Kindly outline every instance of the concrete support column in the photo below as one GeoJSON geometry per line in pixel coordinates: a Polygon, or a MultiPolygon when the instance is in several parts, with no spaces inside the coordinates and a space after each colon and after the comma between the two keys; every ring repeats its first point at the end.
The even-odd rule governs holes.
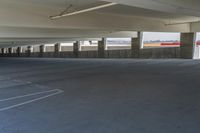
{"type": "Polygon", "coordinates": [[[13,48],[12,47],[8,48],[9,57],[10,56],[12,56],[13,52],[13,48]]]}
{"type": "Polygon", "coordinates": [[[138,32],[137,37],[138,38],[133,38],[131,39],[131,43],[132,57],[135,58],[139,58],[140,56],[140,52],[142,40],[142,36],[141,32],[138,32]]]}
{"type": "Polygon", "coordinates": [[[79,56],[79,51],[81,51],[81,42],[79,41],[75,42],[73,45],[73,49],[74,57],[78,58],[79,56]]]}
{"type": "Polygon", "coordinates": [[[5,48],[2,48],[1,51],[1,55],[4,56],[5,52],[5,48]]]}
{"type": "Polygon", "coordinates": [[[194,59],[195,51],[195,33],[181,33],[181,42],[180,53],[180,57],[184,59],[194,59]]]}
{"type": "Polygon", "coordinates": [[[61,45],[62,44],[59,43],[55,44],[54,48],[55,47],[54,51],[55,55],[55,57],[58,57],[60,52],[61,52],[61,45]]]}
{"type": "Polygon", "coordinates": [[[105,58],[105,51],[107,47],[106,48],[106,43],[107,39],[106,38],[102,38],[102,40],[100,41],[98,41],[98,57],[101,58],[105,58]]]}
{"type": "Polygon", "coordinates": [[[22,52],[22,47],[17,47],[17,56],[21,56],[20,55],[22,52]]]}
{"type": "Polygon", "coordinates": [[[27,56],[30,57],[32,52],[33,48],[32,46],[28,46],[27,49],[27,56]]]}
{"type": "Polygon", "coordinates": [[[40,45],[39,48],[40,53],[40,57],[43,57],[44,55],[44,51],[45,53],[46,49],[45,45],[40,45]]]}

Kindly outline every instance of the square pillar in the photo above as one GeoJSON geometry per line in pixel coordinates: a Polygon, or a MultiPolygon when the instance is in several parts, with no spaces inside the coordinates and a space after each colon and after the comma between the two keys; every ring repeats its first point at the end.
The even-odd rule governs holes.
{"type": "Polygon", "coordinates": [[[107,39],[106,38],[102,38],[102,40],[100,41],[98,41],[98,57],[101,58],[105,58],[105,51],[107,47],[106,46],[107,39]]]}
{"type": "Polygon", "coordinates": [[[1,51],[1,55],[4,56],[5,52],[5,48],[2,48],[1,51]]]}
{"type": "Polygon", "coordinates": [[[45,50],[46,51],[45,47],[46,49],[45,45],[40,45],[39,47],[40,57],[43,57],[44,55],[45,50]]]}
{"type": "Polygon", "coordinates": [[[28,46],[27,49],[27,56],[30,57],[32,52],[33,48],[32,46],[28,46]]]}
{"type": "Polygon", "coordinates": [[[82,42],[78,41],[74,43],[73,46],[73,51],[74,57],[78,58],[79,56],[79,52],[81,49],[81,43],[82,42]]]}
{"type": "Polygon", "coordinates": [[[61,45],[62,44],[59,43],[55,44],[54,48],[56,49],[54,49],[55,57],[58,57],[60,52],[61,52],[61,45]]]}
{"type": "Polygon", "coordinates": [[[184,59],[194,59],[195,45],[195,33],[181,33],[181,40],[180,53],[180,57],[184,59]]]}
{"type": "Polygon", "coordinates": [[[9,57],[10,56],[12,56],[13,50],[13,48],[12,47],[8,48],[9,57]]]}
{"type": "Polygon", "coordinates": [[[137,37],[138,38],[132,38],[131,41],[131,45],[132,57],[135,58],[140,58],[140,52],[142,40],[142,36],[141,32],[138,32],[137,37]]]}
{"type": "Polygon", "coordinates": [[[17,47],[17,56],[21,56],[20,55],[22,52],[22,47],[17,47]]]}

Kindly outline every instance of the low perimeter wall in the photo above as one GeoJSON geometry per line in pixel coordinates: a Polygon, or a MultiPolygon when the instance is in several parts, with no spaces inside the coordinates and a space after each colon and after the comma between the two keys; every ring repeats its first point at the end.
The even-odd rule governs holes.
{"type": "MultiPolygon", "coordinates": [[[[180,48],[176,48],[172,47],[174,48],[157,48],[141,49],[139,58],[147,58],[145,59],[152,58],[180,58],[180,48]]],[[[77,58],[77,54],[76,56],[73,51],[66,51],[64,52],[55,53],[53,52],[47,52],[41,53],[37,52],[31,53],[22,53],[19,55],[15,53],[10,54],[6,54],[2,55],[1,53],[1,57],[34,57],[53,58],[77,58]]],[[[132,50],[107,50],[105,51],[104,52],[104,58],[134,58],[132,50]]],[[[78,54],[78,58],[98,58],[98,51],[80,51],[78,54]]]]}

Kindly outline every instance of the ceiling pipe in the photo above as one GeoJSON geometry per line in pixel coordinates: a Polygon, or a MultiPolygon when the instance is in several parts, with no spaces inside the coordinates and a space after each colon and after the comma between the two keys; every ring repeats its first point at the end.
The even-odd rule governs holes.
{"type": "Polygon", "coordinates": [[[108,7],[113,6],[118,4],[116,3],[110,3],[102,5],[89,8],[81,10],[75,11],[70,13],[66,13],[61,15],[50,16],[50,20],[51,18],[52,20],[61,18],[65,17],[79,14],[87,12],[96,10],[108,7]]]}

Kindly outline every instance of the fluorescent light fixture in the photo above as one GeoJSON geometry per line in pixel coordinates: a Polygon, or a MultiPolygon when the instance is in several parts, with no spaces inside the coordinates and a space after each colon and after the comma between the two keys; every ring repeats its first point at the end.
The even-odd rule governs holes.
{"type": "Polygon", "coordinates": [[[50,16],[50,19],[56,19],[60,18],[74,15],[83,13],[91,11],[100,9],[112,6],[117,5],[117,3],[110,3],[102,5],[89,8],[77,11],[73,12],[60,15],[52,16],[50,16]]]}

